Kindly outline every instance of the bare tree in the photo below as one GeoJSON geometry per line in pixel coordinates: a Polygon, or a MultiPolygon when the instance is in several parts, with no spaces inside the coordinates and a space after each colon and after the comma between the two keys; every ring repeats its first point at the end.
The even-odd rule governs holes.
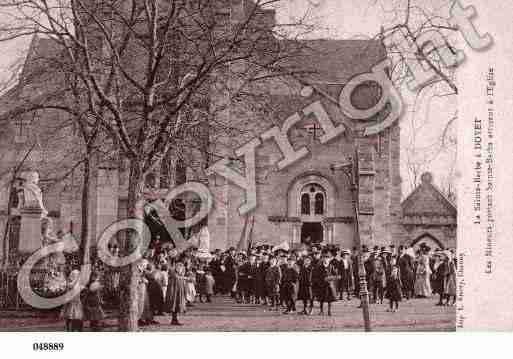
{"type": "Polygon", "coordinates": [[[34,142],[49,152],[53,158],[60,153],[67,157],[65,161],[59,161],[45,164],[46,171],[52,173],[52,177],[42,179],[49,186],[61,183],[81,170],[82,183],[81,200],[81,260],[83,264],[88,264],[90,260],[91,239],[89,233],[89,209],[91,166],[94,157],[99,158],[107,158],[105,147],[98,139],[101,134],[99,121],[89,114],[86,102],[87,97],[80,90],[80,83],[74,75],[60,48],[54,48],[49,51],[48,44],[53,45],[53,42],[35,37],[30,52],[21,67],[17,72],[17,83],[11,90],[12,94],[6,94],[4,103],[6,107],[0,117],[11,123],[38,113],[39,122],[32,123],[32,127],[40,129],[32,131],[32,138],[38,139],[34,142]],[[40,117],[49,117],[51,121],[45,121],[40,117]],[[72,145],[63,146],[65,142],[72,145]]]}
{"type": "MultiPolygon", "coordinates": [[[[409,102],[409,111],[405,115],[407,121],[405,131],[409,136],[403,136],[402,146],[408,178],[408,186],[411,190],[418,184],[422,173],[432,166],[434,161],[445,161],[453,163],[456,157],[455,125],[457,118],[455,102],[458,91],[455,75],[458,64],[457,58],[458,50],[455,36],[458,31],[449,20],[449,10],[454,1],[440,0],[423,1],[409,0],[398,0],[388,1],[374,0],[371,5],[379,7],[383,15],[383,27],[378,36],[386,47],[393,64],[391,75],[396,86],[401,87],[407,95],[403,97],[409,102]],[[412,78],[420,72],[424,74],[430,74],[425,81],[419,81],[418,86],[412,86],[412,78]],[[432,112],[433,104],[443,100],[448,106],[446,111],[432,112]],[[425,124],[435,121],[439,124],[436,138],[431,138],[432,127],[428,128],[425,124]],[[445,120],[439,116],[446,116],[445,120]],[[448,61],[448,57],[454,61],[448,61]]],[[[447,180],[454,180],[454,175],[448,175],[447,180]]]]}
{"type": "MultiPolygon", "coordinates": [[[[281,35],[270,8],[277,0],[243,2],[228,0],[163,1],[151,0],[143,2],[135,0],[121,2],[113,0],[98,2],[79,0],[49,2],[45,0],[1,0],[0,7],[9,11],[10,16],[5,23],[0,25],[0,39],[5,40],[35,34],[46,36],[60,48],[70,73],[78,82],[76,87],[81,95],[80,110],[75,116],[84,116],[96,122],[118,152],[130,162],[128,192],[128,212],[131,217],[142,218],[141,209],[138,204],[142,202],[145,176],[155,168],[169,152],[180,153],[189,133],[214,121],[211,108],[204,117],[197,114],[197,102],[207,97],[207,103],[220,94],[214,93],[215,84],[232,82],[237,68],[237,92],[243,95],[246,85],[271,78],[291,75],[281,64],[290,51],[278,39],[281,35]]],[[[137,330],[137,295],[138,271],[135,263],[125,270],[122,281],[122,300],[119,319],[120,330],[137,330]]],[[[134,234],[130,236],[125,249],[127,253],[133,251],[138,241],[134,234]]]]}

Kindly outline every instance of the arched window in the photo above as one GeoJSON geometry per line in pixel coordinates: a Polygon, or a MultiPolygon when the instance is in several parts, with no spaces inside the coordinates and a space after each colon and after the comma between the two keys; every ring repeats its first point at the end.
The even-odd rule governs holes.
{"type": "Polygon", "coordinates": [[[307,193],[303,193],[301,197],[301,214],[304,215],[309,215],[310,213],[310,198],[308,194],[307,193]]]}
{"type": "Polygon", "coordinates": [[[316,215],[320,215],[324,214],[324,197],[322,193],[317,193],[315,196],[315,206],[314,204],[315,209],[315,213],[316,215]]]}

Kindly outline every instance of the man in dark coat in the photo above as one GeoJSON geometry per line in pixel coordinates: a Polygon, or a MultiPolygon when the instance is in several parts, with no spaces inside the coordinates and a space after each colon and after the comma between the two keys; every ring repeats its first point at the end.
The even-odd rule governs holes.
{"type": "Polygon", "coordinates": [[[270,265],[269,262],[269,258],[267,254],[263,254],[259,263],[257,262],[257,268],[255,284],[256,283],[255,293],[257,305],[261,302],[265,305],[267,304],[267,298],[265,280],[265,274],[270,265]]]}
{"type": "Polygon", "coordinates": [[[223,265],[225,269],[224,274],[224,288],[225,292],[230,293],[232,297],[236,297],[235,296],[234,286],[236,281],[236,265],[235,248],[231,247],[227,256],[224,261],[223,265]]]}
{"type": "MultiPolygon", "coordinates": [[[[237,290],[239,299],[243,303],[249,303],[251,298],[251,276],[252,272],[251,265],[248,259],[245,258],[244,254],[239,253],[239,262],[240,264],[237,270],[237,290]]],[[[254,255],[252,259],[254,262],[254,255]]]]}
{"type": "MultiPolygon", "coordinates": [[[[149,297],[150,307],[152,314],[156,314],[160,315],[163,313],[164,305],[164,296],[162,290],[155,277],[155,271],[153,265],[149,264],[147,269],[144,274],[144,275],[148,282],[147,287],[148,295],[149,297]]],[[[159,323],[157,321],[151,320],[151,324],[159,323]]]]}
{"type": "Polygon", "coordinates": [[[342,253],[342,257],[339,263],[339,272],[341,277],[340,282],[340,299],[343,300],[343,295],[345,291],[347,300],[350,300],[350,291],[352,287],[353,279],[353,269],[351,261],[349,257],[349,251],[345,250],[342,253]]]}
{"type": "Polygon", "coordinates": [[[331,263],[331,257],[329,254],[325,254],[322,263],[318,266],[319,280],[318,295],[320,303],[320,315],[324,315],[323,309],[324,303],[328,303],[328,315],[331,316],[331,303],[336,301],[336,284],[340,277],[337,269],[335,265],[331,263]]]}
{"type": "Polygon", "coordinates": [[[290,257],[287,260],[287,264],[283,271],[282,282],[284,301],[286,305],[286,309],[282,314],[288,314],[296,311],[295,305],[296,295],[296,291],[298,280],[299,275],[295,267],[295,262],[294,258],[290,257]]]}
{"type": "Polygon", "coordinates": [[[273,256],[269,258],[269,266],[265,273],[265,279],[266,291],[270,301],[270,310],[273,310],[273,307],[275,307],[276,312],[279,308],[279,301],[280,287],[282,276],[281,270],[277,263],[277,259],[273,256]]]}
{"type": "Polygon", "coordinates": [[[287,267],[287,257],[285,253],[282,253],[279,258],[278,264],[280,268],[282,275],[282,280],[280,286],[280,306],[283,306],[285,302],[285,288],[283,284],[283,274],[285,270],[287,267]]]}
{"type": "Polygon", "coordinates": [[[402,284],[403,288],[403,295],[405,295],[406,299],[413,297],[414,283],[414,279],[413,258],[408,254],[403,246],[399,246],[399,251],[400,255],[397,261],[398,266],[402,284]]]}
{"type": "Polygon", "coordinates": [[[213,258],[210,262],[209,265],[209,270],[210,270],[215,281],[214,290],[214,294],[221,293],[223,292],[222,283],[223,279],[222,277],[223,273],[221,269],[221,261],[219,257],[219,251],[215,250],[213,258]]]}
{"type": "Polygon", "coordinates": [[[322,269],[322,261],[313,259],[312,264],[311,283],[312,295],[312,299],[321,302],[323,298],[323,281],[324,279],[322,269]]]}
{"type": "Polygon", "coordinates": [[[353,252],[351,256],[352,268],[353,281],[354,289],[354,296],[357,298],[361,297],[360,296],[360,290],[359,269],[359,255],[358,251],[356,247],[353,247],[353,252]]]}
{"type": "Polygon", "coordinates": [[[312,261],[310,257],[303,257],[303,262],[300,268],[298,283],[299,287],[298,292],[298,299],[303,301],[303,309],[302,314],[311,315],[313,308],[312,280],[312,273],[313,267],[311,263],[312,261]],[[309,304],[308,311],[307,310],[307,304],[309,304]]]}
{"type": "MultiPolygon", "coordinates": [[[[375,252],[372,252],[370,256],[364,262],[365,271],[369,294],[374,292],[374,283],[373,278],[374,280],[375,262],[375,252]]],[[[376,300],[376,298],[371,298],[369,302],[374,303],[376,300]]]]}
{"type": "Polygon", "coordinates": [[[247,283],[246,298],[247,296],[246,303],[255,302],[256,298],[256,281],[258,273],[258,266],[256,262],[256,254],[250,254],[248,259],[247,266],[247,283]]]}
{"type": "Polygon", "coordinates": [[[448,271],[448,267],[447,262],[441,259],[441,254],[437,253],[435,256],[435,260],[432,277],[432,289],[434,293],[439,295],[439,302],[435,305],[440,306],[444,305],[445,292],[444,287],[444,280],[445,276],[448,271]]]}

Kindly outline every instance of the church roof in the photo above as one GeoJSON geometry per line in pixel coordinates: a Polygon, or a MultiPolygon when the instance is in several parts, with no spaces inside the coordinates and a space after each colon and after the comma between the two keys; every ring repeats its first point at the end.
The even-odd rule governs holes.
{"type": "MultiPolygon", "coordinates": [[[[305,81],[330,87],[329,92],[336,97],[340,87],[357,74],[370,71],[371,67],[386,57],[386,51],[378,40],[350,40],[318,39],[296,41],[280,40],[281,46],[292,54],[285,57],[283,65],[285,69],[290,71],[297,70],[305,81]]],[[[53,63],[67,57],[58,55],[62,48],[55,40],[35,35],[32,40],[23,67],[20,73],[18,84],[8,92],[0,97],[1,112],[5,114],[15,106],[19,106],[20,100],[24,93],[33,101],[35,96],[44,96],[44,94],[34,90],[33,77],[37,78],[36,82],[45,83],[45,86],[39,86],[40,91],[46,88],[48,92],[45,78],[52,75],[52,68],[58,68],[58,64],[53,63]]],[[[305,100],[296,94],[292,95],[286,93],[274,94],[274,102],[278,102],[285,106],[277,106],[284,115],[296,111],[305,100]]]]}
{"type": "MultiPolygon", "coordinates": [[[[18,76],[17,83],[7,91],[0,96],[0,114],[5,114],[27,101],[34,101],[39,97],[43,98],[48,96],[50,85],[51,82],[56,80],[52,70],[63,65],[62,61],[63,57],[58,55],[62,50],[61,46],[54,40],[34,35],[29,46],[23,65],[18,76]]],[[[9,119],[5,116],[0,116],[0,124],[9,119]]],[[[53,93],[55,93],[55,88],[53,88],[53,93]]]]}
{"type": "Polygon", "coordinates": [[[403,216],[433,216],[456,217],[457,213],[456,205],[433,183],[433,178],[431,173],[424,173],[421,177],[421,182],[407,197],[401,204],[403,216]]]}
{"type": "Polygon", "coordinates": [[[62,56],[58,54],[63,51],[62,47],[54,40],[36,35],[34,35],[29,45],[27,53],[24,60],[23,65],[18,76],[18,81],[15,86],[5,93],[1,98],[13,96],[17,93],[35,77],[40,76],[45,73],[51,73],[51,67],[56,66],[58,61],[62,60],[62,56]]]}
{"type": "Polygon", "coordinates": [[[304,76],[308,81],[326,84],[343,84],[347,83],[349,79],[361,73],[369,72],[374,65],[386,58],[386,50],[378,40],[347,40],[325,39],[319,39],[317,40],[304,40],[299,42],[300,49],[295,56],[287,60],[290,62],[289,66],[297,68],[298,70],[311,72],[304,76]]]}

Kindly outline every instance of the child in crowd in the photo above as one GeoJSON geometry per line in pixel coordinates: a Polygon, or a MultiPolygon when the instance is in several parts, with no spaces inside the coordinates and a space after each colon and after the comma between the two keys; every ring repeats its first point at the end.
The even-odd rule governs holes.
{"type": "Polygon", "coordinates": [[[280,267],[278,266],[276,257],[270,257],[269,261],[270,265],[265,274],[265,282],[270,302],[270,311],[274,310],[278,311],[280,303],[279,303],[281,279],[282,275],[280,267]]]}
{"type": "Polygon", "coordinates": [[[206,267],[205,267],[198,269],[196,272],[196,278],[197,288],[198,298],[200,303],[204,303],[203,298],[206,298],[206,277],[205,279],[206,273],[206,267]]]}
{"type": "Polygon", "coordinates": [[[197,276],[196,275],[198,289],[199,301],[201,303],[206,302],[211,304],[211,297],[214,293],[214,289],[215,281],[211,270],[207,267],[209,266],[205,266],[196,272],[197,276]]]}
{"type": "Polygon", "coordinates": [[[373,297],[376,303],[383,304],[384,293],[386,286],[386,273],[384,263],[382,259],[377,258],[374,262],[374,267],[373,280],[374,284],[373,291],[373,297]]]}
{"type": "Polygon", "coordinates": [[[212,271],[208,268],[205,272],[205,291],[206,301],[207,303],[211,303],[211,297],[214,293],[215,280],[213,276],[212,271]]]}
{"type": "MultiPolygon", "coordinates": [[[[71,300],[64,304],[62,308],[61,315],[66,321],[66,331],[77,331],[81,332],[83,329],[83,324],[84,312],[80,294],[79,291],[71,300]]],[[[67,290],[70,291],[74,289],[76,285],[81,285],[79,284],[80,276],[80,272],[77,268],[71,271],[68,277],[67,284],[67,290]]]]}
{"type": "Polygon", "coordinates": [[[100,282],[99,274],[97,272],[93,272],[91,276],[90,281],[86,289],[85,302],[85,310],[87,319],[90,321],[90,327],[92,331],[98,331],[101,327],[102,320],[106,317],[105,316],[102,306],[101,291],[103,287],[100,282]]]}
{"type": "Polygon", "coordinates": [[[394,265],[389,279],[387,282],[386,291],[387,298],[389,299],[389,309],[386,311],[393,312],[398,311],[398,304],[402,297],[402,285],[401,280],[399,274],[399,267],[396,265],[394,265]]]}
{"type": "Polygon", "coordinates": [[[301,314],[309,315],[312,313],[314,302],[313,304],[312,283],[312,271],[313,267],[311,264],[311,257],[304,257],[303,264],[300,269],[298,283],[298,299],[303,302],[303,310],[301,314]],[[306,308],[308,304],[308,309],[306,308]]]}
{"type": "Polygon", "coordinates": [[[284,300],[286,305],[286,310],[282,313],[287,314],[296,311],[295,300],[296,302],[296,292],[298,279],[299,275],[295,267],[295,260],[293,257],[289,257],[287,261],[287,265],[282,274],[282,283],[284,296],[284,300]]]}

